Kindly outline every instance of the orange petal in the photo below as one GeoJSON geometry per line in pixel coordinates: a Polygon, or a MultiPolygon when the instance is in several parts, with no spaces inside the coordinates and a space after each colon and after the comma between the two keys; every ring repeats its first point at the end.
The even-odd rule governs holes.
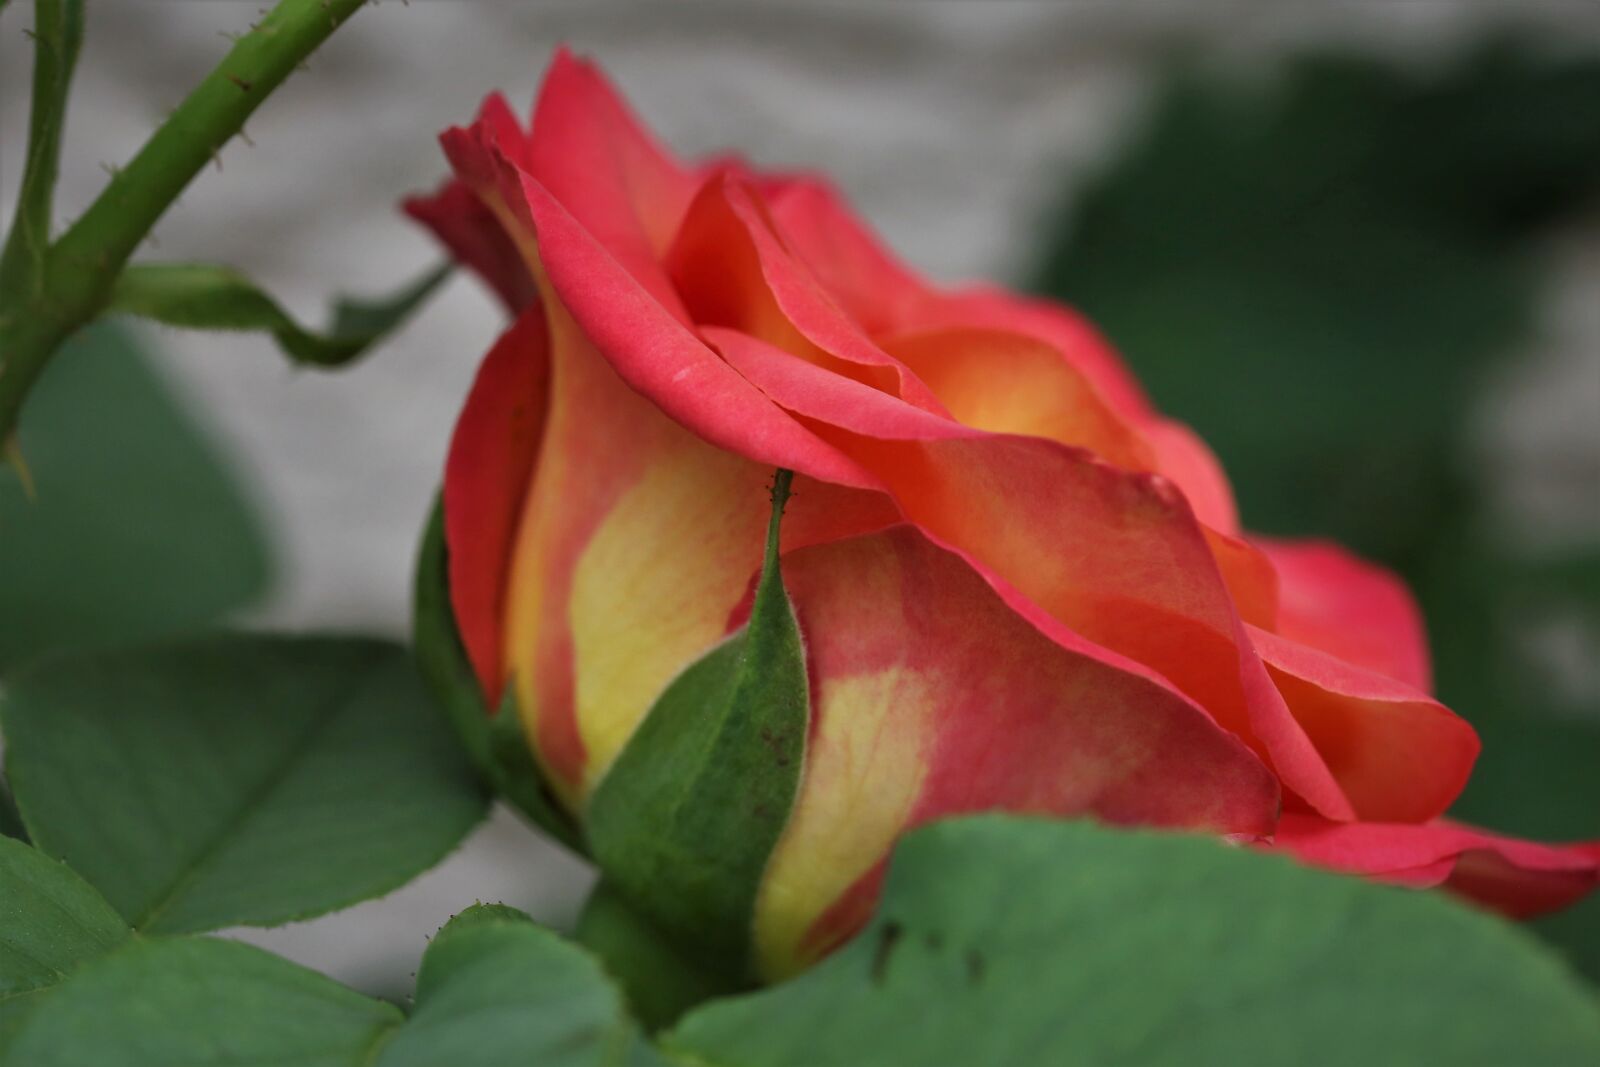
{"type": "Polygon", "coordinates": [[[1203,532],[1177,490],[1158,477],[1115,469],[1085,452],[1039,438],[993,434],[959,425],[732,331],[706,330],[706,336],[738,370],[882,481],[909,518],[938,543],[958,551],[1020,610],[1024,600],[1084,637],[1153,669],[1266,754],[1287,786],[1324,814],[1348,819],[1354,813],[1312,744],[1287,709],[1247,638],[1203,532]]]}
{"type": "Polygon", "coordinates": [[[892,393],[925,410],[944,413],[932,391],[897,360],[879,348],[781,242],[752,183],[731,171],[707,182],[690,211],[670,258],[672,276],[699,325],[729,327],[754,335],[792,354],[892,393]]]}
{"type": "Polygon", "coordinates": [[[911,827],[950,814],[989,810],[1060,815],[1091,814],[1111,822],[1257,835],[1270,832],[1277,812],[1277,780],[1248,749],[1172,688],[1122,667],[1082,645],[1068,649],[1022,620],[961,558],[938,548],[909,526],[807,549],[784,557],[785,578],[805,637],[814,686],[811,736],[797,805],[770,864],[757,905],[757,949],[768,976],[790,974],[855,932],[872,908],[882,861],[898,836],[911,827]]]}
{"type": "Polygon", "coordinates": [[[932,289],[882,245],[845,202],[835,187],[825,178],[809,175],[758,178],[774,226],[786,245],[854,322],[871,337],[916,327],[914,313],[930,296],[932,289]]]}
{"type": "Polygon", "coordinates": [[[1037,436],[1090,450],[1106,461],[1129,470],[1155,470],[1153,449],[1121,418],[1112,412],[1089,382],[1049,344],[1028,335],[988,328],[959,327],[894,335],[881,341],[883,348],[929,386],[955,420],[969,427],[1001,433],[1037,436]]]}
{"type": "Polygon", "coordinates": [[[1202,530],[1241,619],[1248,624],[1269,629],[1274,626],[1279,614],[1278,578],[1270,560],[1258,547],[1242,538],[1226,534],[1209,525],[1203,524],[1202,530]]]}
{"type": "Polygon", "coordinates": [[[1475,731],[1468,723],[1420,691],[1288,639],[1252,628],[1255,645],[1296,720],[1310,737],[1362,820],[1422,823],[1443,813],[1464,787],[1480,747],[1475,731]]]}
{"type": "Polygon", "coordinates": [[[1200,521],[1224,534],[1235,537],[1240,531],[1236,506],[1231,487],[1219,462],[1206,444],[1188,427],[1180,423],[1152,416],[1137,423],[1139,431],[1155,452],[1156,459],[1153,467],[1181,488],[1200,521]]]}
{"type": "Polygon", "coordinates": [[[1050,302],[1017,295],[992,287],[976,287],[961,291],[937,295],[919,308],[906,328],[928,329],[955,326],[1006,330],[1038,338],[1054,347],[1062,357],[1093,383],[1103,398],[1118,412],[1129,417],[1148,416],[1153,412],[1138,382],[1109,344],[1087,320],[1072,310],[1050,302]]]}

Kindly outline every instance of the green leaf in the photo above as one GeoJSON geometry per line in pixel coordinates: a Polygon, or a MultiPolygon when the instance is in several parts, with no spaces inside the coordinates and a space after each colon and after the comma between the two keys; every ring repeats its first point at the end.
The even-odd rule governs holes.
{"type": "Polygon", "coordinates": [[[316,973],[243,943],[207,938],[136,940],[85,968],[36,1006],[21,1023],[0,1063],[7,1067],[363,1067],[371,1063],[380,1043],[403,1019],[395,1006],[363,996],[316,973]]]}
{"type": "Polygon", "coordinates": [[[806,974],[772,990],[707,1005],[691,1014],[662,1042],[666,1051],[707,1067],[827,1067],[834,1064],[932,1064],[1037,1067],[1048,1064],[1414,1063],[1556,1065],[1600,1062],[1600,1013],[1592,994],[1523,931],[1439,896],[1376,886],[1196,837],[1106,830],[1087,824],[986,816],[940,823],[912,834],[896,849],[878,918],[856,941],[806,974]]]}
{"type": "MultiPolygon", "coordinates": [[[[47,961],[77,968],[71,978],[9,1023],[0,1016],[0,1067],[373,1067],[463,1067],[537,1064],[541,1067],[666,1067],[627,1014],[618,991],[592,957],[509,907],[481,904],[458,915],[435,936],[419,967],[415,1009],[408,1021],[392,1005],[360,995],[328,979],[249,945],[208,938],[136,938],[119,948],[114,941],[89,943],[78,958],[67,958],[64,945],[51,945],[47,961]]],[[[76,891],[99,903],[101,924],[127,941],[128,929],[88,887],[73,879],[76,891]]],[[[44,914],[29,933],[40,944],[62,923],[44,914]]],[[[8,959],[7,927],[0,924],[0,964],[8,959]]],[[[0,851],[0,885],[8,889],[6,855],[0,851]]],[[[40,856],[33,864],[66,869],[40,856]]]]}
{"type": "Polygon", "coordinates": [[[0,1049],[21,1023],[24,1012],[36,1006],[42,994],[85,963],[104,954],[132,936],[127,924],[94,889],[61,863],[16,840],[0,836],[0,1049]]]}
{"type": "Polygon", "coordinates": [[[31,394],[20,443],[33,480],[33,494],[12,472],[0,469],[0,676],[24,659],[46,651],[143,640],[204,625],[257,599],[269,583],[270,564],[261,522],[207,435],[191,420],[125,330],[102,324],[83,331],[54,361],[31,394]]]}
{"type": "Polygon", "coordinates": [[[740,992],[745,986],[700,965],[691,953],[656,929],[624,898],[603,881],[592,892],[580,916],[575,938],[598,956],[623,988],[634,1014],[653,1032],[674,1023],[686,1010],[715,997],[740,992]]]}
{"type": "Polygon", "coordinates": [[[289,317],[275,301],[239,272],[225,266],[187,263],[131,264],[118,279],[111,294],[110,310],[151,319],[172,326],[204,330],[259,331],[271,333],[284,353],[297,363],[328,367],[349,363],[398,326],[450,275],[453,266],[446,264],[433,269],[388,298],[368,301],[341,299],[335,302],[332,325],[321,333],[306,330],[289,317]]]}
{"type": "Polygon", "coordinates": [[[782,583],[778,557],[778,529],[790,479],[789,471],[777,472],[765,561],[747,625],[670,682],[602,781],[590,802],[585,824],[593,854],[609,883],[665,934],[695,948],[710,965],[736,979],[754,977],[749,938],[756,893],[770,855],[786,823],[799,783],[809,711],[808,680],[798,624],[782,583]]]}
{"type": "Polygon", "coordinates": [[[140,931],[191,932],[239,924],[274,924],[307,917],[390,891],[438,861],[484,815],[485,799],[455,741],[433,712],[404,650],[383,642],[355,639],[228,636],[166,646],[53,659],[13,678],[0,706],[10,781],[27,828],[41,851],[67,860],[140,931]]]}
{"type": "Polygon", "coordinates": [[[129,927],[104,899],[66,865],[21,842],[0,837],[0,1000],[51,984],[85,960],[100,956],[131,936],[129,927]]]}
{"type": "Polygon", "coordinates": [[[618,992],[592,957],[514,910],[496,905],[470,908],[444,927],[429,946],[418,973],[416,1007],[409,1022],[385,1047],[374,1067],[495,1067],[505,1064],[537,1064],[541,1067],[622,1063],[638,1036],[618,992]]]}
{"type": "Polygon", "coordinates": [[[522,729],[509,686],[503,706],[491,716],[460,638],[449,599],[447,579],[447,549],[444,537],[442,501],[438,501],[431,514],[420,550],[415,589],[413,641],[420,669],[439,706],[443,709],[484,779],[534,823],[581,856],[587,854],[578,827],[547,788],[522,729]]]}

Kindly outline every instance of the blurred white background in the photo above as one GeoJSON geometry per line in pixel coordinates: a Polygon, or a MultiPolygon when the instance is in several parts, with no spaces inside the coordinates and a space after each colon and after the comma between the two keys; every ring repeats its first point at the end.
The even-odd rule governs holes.
{"type": "MultiPolygon", "coordinates": [[[[437,260],[440,251],[393,210],[405,193],[433,186],[445,172],[434,134],[471,117],[481,96],[496,86],[526,107],[552,47],[562,40],[599,59],[665,141],[687,154],[731,146],[762,162],[826,169],[906,258],[937,278],[1016,278],[1028,265],[1031,230],[1073,177],[1090,173],[1139,110],[1156,61],[1178,52],[1250,67],[1305,43],[1353,43],[1410,57],[1447,56],[1490,26],[1531,25],[1592,45],[1600,41],[1600,6],[1585,2],[1153,3],[534,3],[382,0],[359,13],[248,125],[251,144],[233,142],[158,226],[146,256],[223,261],[246,270],[306,321],[319,322],[332,293],[382,294],[437,260]]],[[[413,547],[436,484],[451,424],[479,357],[501,326],[500,311],[471,278],[458,277],[398,337],[349,374],[294,372],[261,337],[166,333],[158,339],[162,365],[246,473],[273,526],[282,575],[276,594],[252,621],[287,627],[406,631],[413,547]]],[[[1538,339],[1484,417],[1481,453],[1502,472],[1504,504],[1523,536],[1600,523],[1600,298],[1600,218],[1555,246],[1556,282],[1544,299],[1538,339]]],[[[69,219],[97,193],[107,166],[127,159],[171,106],[209,69],[266,0],[94,0],[69,122],[59,209],[69,219]]],[[[588,880],[582,867],[501,812],[446,864],[395,895],[320,921],[248,937],[377,992],[403,989],[425,933],[473,900],[504,900],[559,924],[574,916],[588,880]]],[[[8,218],[26,133],[29,3],[13,0],[0,23],[0,202],[8,218]]]]}

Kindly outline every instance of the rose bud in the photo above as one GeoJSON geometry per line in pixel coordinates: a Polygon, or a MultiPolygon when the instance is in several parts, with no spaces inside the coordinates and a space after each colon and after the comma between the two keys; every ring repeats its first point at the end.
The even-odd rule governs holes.
{"type": "Polygon", "coordinates": [[[422,596],[456,629],[474,693],[453,698],[468,741],[511,797],[599,862],[607,882],[667,930],[766,980],[794,973],[848,939],[869,917],[891,847],[910,827],[956,813],[998,809],[1231,835],[1330,868],[1410,886],[1445,885],[1517,916],[1574,901],[1600,879],[1600,848],[1523,843],[1442,820],[1479,752],[1473,729],[1430,696],[1428,653],[1416,608],[1396,579],[1333,546],[1246,538],[1218,462],[1189,430],[1159,415],[1103,338],[1071,309],[991,288],[941,289],[898,264],[818,177],[762,172],[734,158],[684,165],[653,141],[592,66],[561,52],[550,69],[528,129],[493,95],[474,124],[442,135],[455,179],[407,208],[499,293],[515,320],[484,359],[454,434],[443,485],[443,560],[423,576],[422,596]],[[792,494],[779,523],[768,494],[776,471],[793,471],[792,494]]]}

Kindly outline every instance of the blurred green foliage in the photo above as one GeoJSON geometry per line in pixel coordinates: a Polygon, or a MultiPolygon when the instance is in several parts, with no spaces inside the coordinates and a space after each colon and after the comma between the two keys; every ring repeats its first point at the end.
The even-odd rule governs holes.
{"type": "Polygon", "coordinates": [[[6,782],[0,777],[0,836],[3,836],[26,840],[26,833],[12,799],[6,782]]]}
{"type": "MultiPolygon", "coordinates": [[[[1600,706],[1567,693],[1529,659],[1533,623],[1559,614],[1600,628],[1600,545],[1579,545],[1555,557],[1525,558],[1490,535],[1484,474],[1470,462],[1465,437],[1496,363],[1512,357],[1531,334],[1539,275],[1536,239],[1593,201],[1600,188],[1600,57],[1558,57],[1503,39],[1425,73],[1347,55],[1303,55],[1264,80],[1230,80],[1187,68],[1171,77],[1145,125],[1070,206],[1035,278],[1036,288],[1077,305],[1106,330],[1164,410],[1191,423],[1218,451],[1234,482],[1246,524],[1274,535],[1330,536],[1399,570],[1417,591],[1433,637],[1439,695],[1480,729],[1485,753],[1454,815],[1496,828],[1543,838],[1600,838],[1600,706]]],[[[1600,900],[1539,924],[1588,972],[1600,977],[1600,900]]]]}
{"type": "Polygon", "coordinates": [[[144,639],[203,626],[257,599],[266,589],[271,570],[268,546],[256,510],[202,428],[189,416],[126,329],[103,322],[83,331],[53,362],[30,397],[20,428],[20,446],[31,477],[33,493],[13,469],[0,469],[0,674],[42,652],[144,639]]]}

